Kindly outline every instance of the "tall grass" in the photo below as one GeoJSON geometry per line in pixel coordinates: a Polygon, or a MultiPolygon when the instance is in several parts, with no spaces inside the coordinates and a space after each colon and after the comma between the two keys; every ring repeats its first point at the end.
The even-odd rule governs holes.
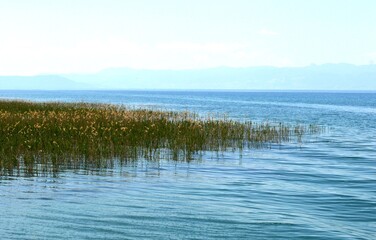
{"type": "Polygon", "coordinates": [[[206,151],[215,151],[240,150],[244,148],[261,147],[268,144],[285,142],[295,139],[299,141],[304,134],[321,132],[320,127],[314,126],[275,124],[265,123],[257,124],[250,121],[244,122],[235,121],[230,119],[209,117],[203,118],[194,113],[186,112],[175,112],[140,109],[128,109],[123,106],[81,103],[40,103],[20,101],[4,101],[0,102],[0,174],[10,174],[15,170],[23,169],[32,173],[39,166],[43,166],[44,170],[58,171],[61,166],[70,166],[78,168],[83,165],[99,166],[107,164],[107,160],[116,159],[132,161],[142,158],[151,160],[161,158],[188,161],[206,151]]]}

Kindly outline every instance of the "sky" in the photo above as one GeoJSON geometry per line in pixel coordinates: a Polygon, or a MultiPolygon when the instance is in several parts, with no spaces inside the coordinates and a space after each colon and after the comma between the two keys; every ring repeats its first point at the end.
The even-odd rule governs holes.
{"type": "Polygon", "coordinates": [[[106,68],[123,67],[142,69],[201,69],[221,66],[238,67],[267,66],[304,66],[314,64],[336,63],[367,64],[376,63],[376,1],[371,0],[188,0],[41,0],[0,0],[0,75],[19,75],[83,73],[94,73],[106,68]]]}

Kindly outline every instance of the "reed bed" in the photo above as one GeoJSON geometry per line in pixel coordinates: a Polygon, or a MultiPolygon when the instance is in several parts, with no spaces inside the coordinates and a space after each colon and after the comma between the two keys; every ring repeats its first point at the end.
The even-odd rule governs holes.
{"type": "Polygon", "coordinates": [[[10,174],[15,170],[21,170],[32,172],[39,168],[43,171],[58,171],[61,166],[77,168],[81,166],[90,166],[99,167],[111,165],[111,160],[116,159],[123,161],[134,161],[140,159],[154,160],[162,158],[180,161],[189,161],[207,151],[217,152],[226,151],[240,151],[245,148],[262,147],[270,144],[287,142],[293,139],[300,141],[303,135],[317,133],[321,131],[320,127],[313,125],[300,125],[292,126],[280,123],[276,124],[266,123],[254,123],[250,121],[239,122],[223,117],[201,117],[197,114],[188,112],[177,112],[142,109],[128,109],[123,106],[100,104],[78,103],[39,103],[22,101],[2,100],[0,104],[0,174],[10,174]]]}

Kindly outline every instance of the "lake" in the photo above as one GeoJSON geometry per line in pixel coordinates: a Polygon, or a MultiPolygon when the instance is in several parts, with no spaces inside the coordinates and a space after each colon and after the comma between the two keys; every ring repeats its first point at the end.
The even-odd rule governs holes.
{"type": "Polygon", "coordinates": [[[218,155],[207,153],[199,160],[187,163],[163,160],[155,161],[142,161],[106,169],[87,169],[65,170],[57,176],[0,176],[0,233],[3,239],[231,239],[376,239],[376,93],[326,92],[258,92],[152,91],[0,91],[0,99],[25,99],[35,101],[94,102],[123,104],[127,106],[179,111],[184,110],[193,111],[203,115],[211,113],[225,113],[232,119],[324,125],[329,130],[302,143],[287,143],[269,148],[245,150],[242,154],[228,152],[218,155]]]}

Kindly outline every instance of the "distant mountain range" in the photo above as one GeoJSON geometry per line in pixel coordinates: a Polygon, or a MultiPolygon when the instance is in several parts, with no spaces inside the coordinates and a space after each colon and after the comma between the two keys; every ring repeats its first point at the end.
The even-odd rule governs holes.
{"type": "Polygon", "coordinates": [[[0,76],[0,89],[3,90],[69,90],[90,89],[94,87],[94,86],[87,83],[83,83],[69,79],[65,77],[57,75],[41,75],[39,76],[0,76]]]}
{"type": "Polygon", "coordinates": [[[170,90],[174,89],[179,90],[187,89],[196,90],[200,89],[223,90],[229,89],[230,90],[376,90],[376,65],[327,64],[323,65],[313,65],[305,67],[260,67],[238,68],[221,67],[217,68],[193,70],[140,70],[125,68],[119,68],[107,69],[94,74],[45,75],[25,77],[11,76],[0,76],[0,89],[27,90],[78,90],[91,89],[95,90],[104,89],[134,89],[155,90],[159,89],[170,90]]]}

